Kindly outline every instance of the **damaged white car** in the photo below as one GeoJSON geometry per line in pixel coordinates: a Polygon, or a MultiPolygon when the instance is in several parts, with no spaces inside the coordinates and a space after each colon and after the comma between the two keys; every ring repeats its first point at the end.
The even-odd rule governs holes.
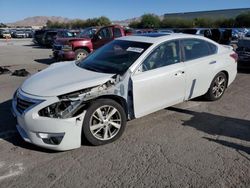
{"type": "Polygon", "coordinates": [[[86,139],[90,143],[94,145],[100,145],[112,142],[121,136],[125,128],[127,120],[141,117],[153,112],[198,96],[205,95],[208,100],[215,100],[220,99],[225,90],[235,78],[237,73],[237,54],[229,47],[220,45],[204,37],[181,34],[159,34],[147,34],[139,36],[128,36],[117,39],[99,49],[80,62],[66,62],[56,63],[28,78],[15,93],[12,104],[14,114],[17,118],[17,129],[24,140],[42,147],[57,150],[67,150],[80,147],[82,139],[86,139]]]}

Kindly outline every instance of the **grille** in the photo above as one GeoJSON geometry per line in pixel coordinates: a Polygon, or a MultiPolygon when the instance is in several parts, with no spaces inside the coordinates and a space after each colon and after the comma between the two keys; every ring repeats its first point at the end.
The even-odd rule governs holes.
{"type": "Polygon", "coordinates": [[[22,114],[24,111],[36,103],[32,102],[18,98],[17,99],[16,108],[18,111],[18,112],[22,114]]]}
{"type": "Polygon", "coordinates": [[[61,50],[62,48],[62,46],[60,45],[54,45],[53,48],[55,50],[61,50]]]}

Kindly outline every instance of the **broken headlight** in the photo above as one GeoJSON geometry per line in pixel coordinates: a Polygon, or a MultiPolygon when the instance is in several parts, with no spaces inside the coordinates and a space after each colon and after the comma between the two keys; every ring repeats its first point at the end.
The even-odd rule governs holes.
{"type": "Polygon", "coordinates": [[[39,115],[41,116],[53,118],[63,118],[68,110],[67,109],[71,106],[71,102],[69,101],[59,101],[59,102],[52,104],[44,108],[39,111],[39,115]]]}
{"type": "Polygon", "coordinates": [[[81,113],[83,111],[81,111],[85,105],[85,104],[83,101],[81,96],[85,94],[84,93],[83,91],[79,91],[71,93],[65,95],[59,96],[60,101],[59,101],[48,106],[44,108],[39,111],[39,115],[44,117],[57,118],[68,118],[73,117],[81,113]]]}

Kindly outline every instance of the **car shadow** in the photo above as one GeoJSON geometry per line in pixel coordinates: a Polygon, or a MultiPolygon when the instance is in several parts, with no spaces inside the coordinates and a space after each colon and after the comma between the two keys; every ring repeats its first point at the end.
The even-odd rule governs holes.
{"type": "MultiPolygon", "coordinates": [[[[189,126],[194,128],[207,134],[214,136],[222,136],[229,137],[237,139],[244,141],[250,142],[250,120],[247,120],[221,116],[205,112],[197,112],[190,110],[186,109],[182,109],[174,107],[170,107],[166,109],[168,110],[180,113],[188,114],[192,116],[191,119],[187,120],[188,121],[183,121],[182,125],[185,126],[189,126]]],[[[206,138],[207,140],[216,142],[216,143],[232,148],[236,150],[241,150],[249,154],[250,154],[250,147],[243,146],[235,143],[221,140],[206,138]]]]}
{"type": "Polygon", "coordinates": [[[11,130],[15,129],[15,124],[16,122],[11,112],[11,100],[10,100],[0,103],[0,132],[11,130]]]}
{"type": "Polygon", "coordinates": [[[56,62],[53,58],[45,58],[43,59],[35,59],[34,61],[38,62],[39,63],[48,65],[52,64],[56,62]]]}
{"type": "Polygon", "coordinates": [[[189,101],[202,102],[211,102],[208,100],[203,96],[198,96],[200,97],[193,98],[189,101]]]}
{"type": "Polygon", "coordinates": [[[58,153],[58,151],[54,151],[42,148],[39,147],[29,143],[25,142],[21,137],[17,131],[16,126],[16,122],[15,118],[12,114],[11,109],[11,100],[10,100],[0,103],[0,141],[3,140],[12,144],[16,147],[18,147],[29,150],[32,150],[45,153],[58,153]]]}
{"type": "Polygon", "coordinates": [[[250,65],[249,68],[238,68],[237,71],[238,73],[249,74],[250,74],[250,65]]]}
{"type": "Polygon", "coordinates": [[[235,149],[237,151],[242,151],[248,154],[250,154],[250,147],[244,146],[242,146],[242,145],[227,141],[223,140],[215,139],[206,137],[202,137],[205,139],[209,141],[217,143],[217,144],[221,144],[221,145],[235,149]]]}
{"type": "Polygon", "coordinates": [[[29,47],[30,47],[38,49],[52,49],[52,47],[44,46],[39,45],[35,44],[26,44],[22,46],[29,47]]]}

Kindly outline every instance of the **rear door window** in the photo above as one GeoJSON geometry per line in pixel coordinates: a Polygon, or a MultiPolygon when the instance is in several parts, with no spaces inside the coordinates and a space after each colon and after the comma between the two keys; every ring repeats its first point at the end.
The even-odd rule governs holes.
{"type": "Polygon", "coordinates": [[[208,56],[217,52],[217,47],[213,44],[210,43],[203,40],[197,39],[184,39],[182,40],[181,41],[182,47],[184,51],[184,55],[185,59],[183,60],[187,61],[200,58],[207,56],[208,56]]]}

